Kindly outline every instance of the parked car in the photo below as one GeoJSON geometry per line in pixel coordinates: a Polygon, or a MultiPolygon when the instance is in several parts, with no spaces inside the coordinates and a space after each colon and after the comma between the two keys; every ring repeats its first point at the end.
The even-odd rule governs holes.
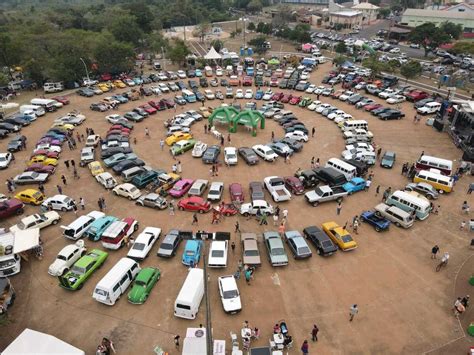
{"type": "Polygon", "coordinates": [[[60,285],[62,287],[71,290],[78,290],[82,288],[84,284],[87,280],[99,267],[103,265],[108,256],[108,253],[98,249],[93,249],[76,261],[72,266],[68,272],[63,275],[59,277],[60,285]]]}
{"type": "Polygon", "coordinates": [[[310,226],[303,229],[303,234],[306,238],[310,240],[316,248],[318,255],[325,256],[329,256],[334,254],[337,250],[337,248],[331,240],[326,233],[325,233],[319,228],[315,226],[310,226]]]}
{"type": "Polygon", "coordinates": [[[312,253],[310,249],[305,240],[299,231],[294,230],[292,231],[285,231],[284,237],[286,241],[294,255],[295,259],[300,259],[312,257],[312,253]]]}
{"type": "Polygon", "coordinates": [[[62,194],[58,194],[48,198],[41,204],[41,208],[43,211],[54,210],[58,210],[64,212],[73,210],[74,206],[76,206],[76,204],[74,200],[70,197],[62,194]]]}
{"type": "Polygon", "coordinates": [[[155,243],[161,235],[161,228],[151,227],[146,227],[136,238],[128,252],[127,257],[137,261],[145,259],[155,243]]]}
{"type": "Polygon", "coordinates": [[[153,193],[149,193],[145,195],[142,195],[136,200],[136,204],[142,206],[149,207],[162,210],[168,207],[168,203],[165,198],[161,197],[159,194],[153,193]]]}
{"type": "Polygon", "coordinates": [[[269,147],[261,144],[257,144],[252,147],[253,151],[259,156],[266,161],[274,162],[278,157],[278,155],[269,147]]]}
{"type": "Polygon", "coordinates": [[[20,174],[15,176],[13,179],[14,183],[18,185],[32,184],[36,184],[45,183],[49,178],[49,174],[47,173],[39,173],[32,171],[34,172],[24,172],[20,174]]]}
{"type": "Polygon", "coordinates": [[[182,240],[181,232],[175,229],[171,229],[166,235],[163,239],[158,249],[157,256],[168,258],[174,256],[182,240]]]}
{"type": "Polygon", "coordinates": [[[189,179],[181,179],[174,184],[171,190],[169,190],[169,195],[173,197],[178,198],[184,196],[188,191],[191,187],[194,181],[195,180],[189,179]]]}
{"type": "Polygon", "coordinates": [[[327,222],[322,224],[323,230],[339,248],[343,251],[348,251],[353,250],[357,248],[357,244],[350,234],[345,228],[341,227],[335,222],[327,222]]]}
{"type": "Polygon", "coordinates": [[[45,197],[46,196],[39,191],[35,189],[26,189],[21,191],[20,191],[15,195],[15,199],[19,200],[26,204],[39,205],[44,201],[45,197]]]}
{"type": "Polygon", "coordinates": [[[427,183],[423,182],[420,182],[416,183],[410,183],[406,185],[405,190],[410,191],[415,191],[421,194],[427,198],[431,200],[432,199],[438,199],[439,195],[439,192],[431,185],[427,183]]]}
{"type": "Polygon", "coordinates": [[[127,297],[129,302],[133,304],[143,304],[148,298],[151,291],[160,278],[161,277],[161,273],[159,269],[155,267],[146,267],[141,270],[137,275],[132,285],[127,297]]]}
{"type": "Polygon", "coordinates": [[[230,197],[232,202],[242,203],[244,200],[244,195],[242,185],[239,183],[232,183],[229,185],[229,189],[230,197]]]}
{"type": "Polygon", "coordinates": [[[279,233],[272,231],[265,231],[263,235],[269,258],[269,260],[272,266],[283,266],[288,265],[288,257],[284,248],[284,245],[279,233]]]}
{"type": "Polygon", "coordinates": [[[209,189],[207,197],[207,200],[212,201],[220,201],[220,200],[222,197],[224,187],[224,183],[222,182],[212,182],[209,189]]]}
{"type": "Polygon", "coordinates": [[[254,233],[241,233],[242,253],[242,260],[245,265],[254,266],[260,266],[261,262],[260,253],[258,248],[257,235],[254,233]]]}
{"type": "Polygon", "coordinates": [[[211,208],[211,204],[202,198],[198,196],[194,196],[187,198],[183,199],[178,202],[178,208],[183,211],[185,210],[187,211],[203,213],[209,212],[211,208]]]}
{"type": "Polygon", "coordinates": [[[24,203],[20,200],[15,198],[11,199],[9,199],[5,197],[5,200],[0,201],[0,220],[1,220],[14,215],[20,215],[24,213],[24,203]]]}
{"type": "Polygon", "coordinates": [[[242,147],[237,149],[239,154],[248,165],[254,165],[258,163],[259,161],[258,157],[257,156],[253,150],[247,147],[242,147]]]}
{"type": "Polygon", "coordinates": [[[241,205],[240,212],[243,216],[256,215],[258,210],[259,211],[263,214],[270,215],[272,215],[274,211],[273,206],[269,205],[267,201],[263,200],[254,200],[250,203],[246,203],[241,205]]]}
{"type": "Polygon", "coordinates": [[[391,222],[387,219],[381,216],[377,213],[373,211],[365,211],[361,213],[361,220],[373,226],[377,232],[382,232],[380,231],[388,230],[391,222]]]}
{"type": "Polygon", "coordinates": [[[115,186],[112,191],[115,195],[125,197],[129,199],[130,200],[134,200],[138,199],[141,195],[141,193],[139,189],[133,185],[129,183],[125,183],[115,186]]]}
{"type": "Polygon", "coordinates": [[[387,168],[391,169],[394,165],[396,158],[396,153],[394,152],[388,151],[383,154],[380,164],[381,167],[387,168]]]}
{"type": "Polygon", "coordinates": [[[237,283],[233,275],[223,276],[218,277],[218,286],[222,304],[225,312],[230,314],[234,314],[241,311],[242,307],[239,290],[238,291],[237,283]]]}
{"type": "Polygon", "coordinates": [[[54,262],[49,266],[48,270],[48,274],[52,276],[59,276],[63,275],[68,272],[70,268],[77,260],[85,255],[87,250],[85,244],[83,240],[79,240],[74,244],[70,244],[64,247],[58,254],[54,262]]]}
{"type": "Polygon", "coordinates": [[[197,240],[187,240],[185,246],[182,258],[182,263],[187,266],[192,266],[192,267],[196,266],[199,262],[201,254],[202,242],[203,241],[197,240]]]}
{"type": "Polygon", "coordinates": [[[213,145],[209,147],[208,147],[204,153],[202,157],[202,161],[206,164],[213,164],[217,163],[219,157],[220,151],[220,147],[217,145],[213,145]]]}

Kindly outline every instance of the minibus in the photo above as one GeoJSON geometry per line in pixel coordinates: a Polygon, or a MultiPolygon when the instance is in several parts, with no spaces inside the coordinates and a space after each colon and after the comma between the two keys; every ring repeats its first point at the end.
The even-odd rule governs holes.
{"type": "Polygon", "coordinates": [[[127,289],[141,269],[138,263],[130,258],[124,257],[119,260],[110,270],[97,284],[93,293],[93,298],[97,301],[110,306],[114,305],[121,295],[125,293],[127,289]]]}
{"type": "Polygon", "coordinates": [[[191,268],[189,271],[185,281],[175,301],[174,312],[175,316],[188,319],[195,319],[197,315],[204,293],[204,274],[203,269],[195,268],[191,268]]]}
{"type": "Polygon", "coordinates": [[[42,107],[48,112],[53,112],[62,107],[64,105],[63,104],[57,101],[49,99],[45,99],[35,98],[29,102],[33,105],[41,106],[42,107]]]}
{"type": "Polygon", "coordinates": [[[36,116],[39,117],[45,115],[45,110],[42,106],[34,105],[23,105],[21,106],[20,107],[20,113],[24,114],[25,112],[29,111],[33,111],[36,116]]]}
{"type": "Polygon", "coordinates": [[[454,182],[454,178],[444,175],[442,175],[440,170],[434,169],[428,170],[421,170],[417,172],[413,180],[415,182],[424,182],[429,184],[441,193],[446,192],[451,192],[453,188],[454,182]]]}
{"type": "Polygon", "coordinates": [[[329,167],[334,169],[344,175],[347,180],[348,181],[357,176],[357,168],[352,165],[345,162],[337,158],[330,158],[324,167],[328,168],[329,167]]]}
{"type": "Polygon", "coordinates": [[[367,131],[368,131],[368,125],[367,121],[363,120],[346,120],[341,123],[340,126],[343,131],[353,131],[356,129],[363,129],[367,131]]]}
{"type": "Polygon", "coordinates": [[[440,170],[442,174],[450,176],[452,173],[453,162],[450,160],[440,158],[426,155],[422,155],[418,160],[415,165],[416,170],[428,170],[432,168],[440,170]]]}
{"type": "Polygon", "coordinates": [[[86,215],[81,216],[72,222],[67,226],[61,226],[62,229],[64,229],[63,234],[66,238],[74,240],[81,238],[96,219],[106,216],[103,212],[96,211],[92,211],[86,215]]]}
{"type": "Polygon", "coordinates": [[[415,215],[418,219],[423,220],[428,218],[431,209],[430,202],[424,199],[421,199],[410,194],[408,192],[397,190],[390,196],[388,198],[385,203],[390,206],[395,206],[407,212],[411,213],[415,210],[415,215]]]}

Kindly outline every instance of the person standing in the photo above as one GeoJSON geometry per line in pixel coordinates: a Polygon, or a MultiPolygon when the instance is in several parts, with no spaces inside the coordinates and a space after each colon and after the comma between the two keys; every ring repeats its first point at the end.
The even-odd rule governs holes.
{"type": "Polygon", "coordinates": [[[317,334],[318,336],[319,329],[316,324],[314,324],[312,330],[311,335],[312,333],[312,339],[313,343],[314,341],[318,341],[317,334]]]}
{"type": "Polygon", "coordinates": [[[302,354],[305,355],[309,353],[309,345],[307,340],[304,340],[304,341],[301,347],[302,354]]]}
{"type": "Polygon", "coordinates": [[[64,166],[65,165],[68,170],[70,166],[69,164],[69,160],[65,160],[64,162],[64,166]]]}
{"type": "Polygon", "coordinates": [[[198,220],[197,215],[195,212],[193,215],[192,225],[197,224],[198,224],[198,220]]]}
{"type": "Polygon", "coordinates": [[[150,133],[148,127],[145,127],[145,136],[149,138],[150,137],[150,133]]]}
{"type": "Polygon", "coordinates": [[[287,209],[285,209],[282,211],[282,215],[285,220],[286,220],[288,216],[288,212],[289,213],[287,209]]]}
{"type": "Polygon", "coordinates": [[[168,209],[169,207],[169,215],[173,216],[175,215],[174,210],[174,206],[173,201],[170,201],[169,204],[168,209]]]}
{"type": "Polygon", "coordinates": [[[464,201],[462,205],[462,212],[466,214],[469,214],[470,210],[470,207],[468,203],[466,202],[468,201],[464,201]]]}
{"type": "Polygon", "coordinates": [[[381,155],[382,149],[383,148],[378,148],[377,153],[377,159],[379,159],[381,155]]]}
{"type": "Polygon", "coordinates": [[[235,252],[235,248],[236,246],[234,241],[232,241],[231,246],[232,254],[236,253],[235,252]]]}
{"type": "Polygon", "coordinates": [[[67,185],[67,181],[65,176],[63,175],[62,174],[61,179],[62,181],[65,186],[67,185]]]}
{"type": "Polygon", "coordinates": [[[359,224],[358,219],[355,219],[353,225],[353,230],[355,234],[358,234],[358,230],[359,224]]]}
{"type": "Polygon", "coordinates": [[[470,183],[469,187],[468,188],[467,194],[471,194],[474,189],[474,183],[470,183]]]}
{"type": "Polygon", "coordinates": [[[281,237],[283,238],[285,233],[285,224],[282,222],[278,228],[278,231],[281,237]]]}
{"type": "Polygon", "coordinates": [[[99,198],[97,202],[98,202],[98,206],[100,211],[103,211],[103,207],[101,198],[99,198]]]}
{"type": "Polygon", "coordinates": [[[70,163],[73,168],[75,167],[75,163],[74,159],[71,159],[70,163]]]}
{"type": "Polygon", "coordinates": [[[354,318],[356,314],[358,314],[359,309],[358,308],[357,304],[355,304],[350,307],[350,312],[349,317],[350,315],[349,321],[353,321],[354,318]]]}
{"type": "Polygon", "coordinates": [[[431,251],[431,259],[436,259],[436,256],[439,251],[439,247],[440,246],[437,245],[433,246],[433,247],[431,251]]]}
{"type": "Polygon", "coordinates": [[[176,349],[179,349],[180,343],[179,344],[180,336],[181,335],[176,335],[174,338],[174,342],[176,349]]]}
{"type": "Polygon", "coordinates": [[[238,221],[236,221],[235,226],[235,231],[234,231],[235,233],[240,232],[238,233],[242,232],[240,230],[240,226],[238,221]]]}
{"type": "Polygon", "coordinates": [[[177,166],[177,170],[178,174],[181,174],[182,172],[182,166],[180,161],[178,159],[177,166]]]}
{"type": "Polygon", "coordinates": [[[62,191],[63,193],[62,188],[60,185],[56,185],[57,189],[59,194],[62,195],[62,191]]]}
{"type": "Polygon", "coordinates": [[[273,216],[273,225],[276,226],[278,225],[278,221],[279,219],[277,214],[275,213],[273,216]]]}
{"type": "Polygon", "coordinates": [[[311,169],[314,169],[315,167],[315,159],[314,155],[311,159],[311,169]]]}
{"type": "Polygon", "coordinates": [[[81,210],[85,210],[85,202],[83,198],[81,196],[79,202],[79,203],[81,207],[81,210]]]}
{"type": "Polygon", "coordinates": [[[342,203],[340,200],[337,204],[336,210],[336,214],[339,215],[340,215],[340,213],[342,209],[342,203]]]}
{"type": "Polygon", "coordinates": [[[164,149],[164,145],[165,143],[163,139],[160,139],[160,147],[162,152],[164,149]]]}
{"type": "Polygon", "coordinates": [[[367,191],[368,191],[372,182],[373,181],[369,179],[367,180],[366,181],[366,182],[364,190],[367,191]]]}
{"type": "Polygon", "coordinates": [[[378,196],[380,189],[380,185],[377,185],[376,190],[375,196],[378,196]]]}
{"type": "Polygon", "coordinates": [[[314,126],[312,129],[312,137],[314,138],[316,130],[314,126]]]}

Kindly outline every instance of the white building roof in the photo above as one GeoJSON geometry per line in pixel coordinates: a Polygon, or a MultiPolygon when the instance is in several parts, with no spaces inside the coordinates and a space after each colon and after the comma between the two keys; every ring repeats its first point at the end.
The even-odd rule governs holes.
{"type": "Polygon", "coordinates": [[[472,13],[468,12],[453,12],[442,10],[438,10],[416,9],[408,9],[403,13],[402,17],[409,16],[417,17],[440,18],[446,18],[446,20],[453,19],[459,19],[472,20],[472,13]]]}
{"type": "Polygon", "coordinates": [[[352,9],[361,10],[375,10],[379,9],[379,7],[370,3],[366,2],[362,3],[360,3],[356,5],[352,6],[352,9]]]}
{"type": "Polygon", "coordinates": [[[347,17],[351,17],[358,16],[362,14],[360,11],[338,11],[336,12],[331,12],[330,15],[336,16],[347,17]]]}

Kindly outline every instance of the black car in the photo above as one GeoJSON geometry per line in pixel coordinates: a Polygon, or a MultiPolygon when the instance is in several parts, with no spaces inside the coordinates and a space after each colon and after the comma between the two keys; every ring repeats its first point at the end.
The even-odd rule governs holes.
{"type": "Polygon", "coordinates": [[[143,117],[148,117],[149,115],[149,113],[145,110],[143,108],[137,107],[139,108],[134,108],[132,111],[137,113],[138,114],[143,117]]]}
{"type": "Polygon", "coordinates": [[[315,226],[310,226],[303,229],[303,235],[313,243],[316,248],[318,255],[325,256],[329,256],[333,254],[337,251],[337,248],[332,241],[322,230],[315,226]]]}
{"type": "Polygon", "coordinates": [[[120,153],[127,154],[132,152],[132,149],[129,147],[114,147],[104,150],[102,150],[101,155],[101,159],[105,159],[115,154],[120,153]]]}
{"type": "Polygon", "coordinates": [[[10,133],[14,132],[18,132],[21,128],[20,125],[8,123],[9,122],[0,122],[0,129],[2,129],[7,131],[10,133]]]}
{"type": "Polygon", "coordinates": [[[192,90],[193,90],[199,87],[198,86],[198,85],[196,81],[194,80],[189,80],[188,82],[189,86],[191,89],[192,90]]]}
{"type": "Polygon", "coordinates": [[[302,171],[300,170],[294,175],[302,182],[305,189],[316,187],[319,183],[320,182],[317,176],[313,170],[304,170],[302,171]]]}
{"type": "Polygon", "coordinates": [[[227,87],[229,85],[227,79],[223,78],[220,80],[220,85],[224,87],[227,87]]]}
{"type": "Polygon", "coordinates": [[[201,87],[208,87],[209,85],[207,79],[208,78],[202,77],[199,79],[199,83],[201,87]]]}
{"type": "Polygon", "coordinates": [[[238,149],[238,153],[245,161],[248,165],[253,165],[258,164],[259,160],[259,159],[255,153],[251,148],[246,147],[242,147],[238,149]]]}
{"type": "Polygon", "coordinates": [[[398,120],[406,116],[405,115],[405,114],[398,110],[389,110],[379,115],[379,119],[384,120],[389,120],[396,119],[398,120]]]}
{"type": "MultiPolygon", "coordinates": [[[[187,234],[175,229],[171,229],[166,235],[163,239],[158,250],[157,255],[158,256],[167,258],[171,257],[175,255],[180,244],[183,239],[183,234],[187,234]]],[[[191,234],[192,237],[192,232],[187,232],[191,234]]]]}
{"type": "Polygon", "coordinates": [[[183,90],[187,88],[187,87],[183,81],[178,81],[174,83],[180,88],[178,89],[183,90]]]}
{"type": "Polygon", "coordinates": [[[7,122],[10,123],[14,125],[24,126],[28,126],[31,122],[30,120],[18,116],[16,117],[10,117],[3,120],[3,122],[7,122]]]}
{"type": "Polygon", "coordinates": [[[196,99],[197,101],[204,102],[205,100],[205,99],[204,95],[200,92],[196,90],[194,93],[195,93],[196,99]]]}
{"type": "Polygon", "coordinates": [[[371,114],[375,116],[379,116],[381,114],[387,111],[391,110],[391,108],[383,107],[376,109],[371,111],[371,114]]]}
{"type": "Polygon", "coordinates": [[[8,143],[8,148],[6,149],[10,152],[15,152],[19,151],[23,149],[24,141],[25,143],[27,139],[25,136],[21,135],[14,138],[8,143]]]}
{"type": "Polygon", "coordinates": [[[124,160],[113,166],[113,170],[116,174],[120,174],[121,172],[134,167],[140,167],[145,165],[145,162],[139,159],[130,160],[129,159],[125,160],[124,160]]]}
{"type": "Polygon", "coordinates": [[[188,69],[186,74],[188,78],[192,78],[196,77],[196,75],[195,70],[190,69],[189,71],[188,69]]]}
{"type": "Polygon", "coordinates": [[[107,106],[101,103],[94,103],[90,105],[90,109],[94,111],[104,112],[108,110],[107,106]]]}
{"type": "Polygon", "coordinates": [[[202,161],[207,164],[212,164],[217,163],[218,158],[220,153],[220,147],[216,145],[211,145],[213,146],[208,147],[206,151],[204,153],[202,157],[202,161]]]}
{"type": "Polygon", "coordinates": [[[288,145],[293,151],[298,152],[302,150],[303,148],[303,143],[300,142],[290,138],[284,138],[279,141],[281,142],[288,145]]]}
{"type": "Polygon", "coordinates": [[[2,139],[8,136],[9,132],[7,130],[1,129],[0,130],[0,138],[2,139]]]}

